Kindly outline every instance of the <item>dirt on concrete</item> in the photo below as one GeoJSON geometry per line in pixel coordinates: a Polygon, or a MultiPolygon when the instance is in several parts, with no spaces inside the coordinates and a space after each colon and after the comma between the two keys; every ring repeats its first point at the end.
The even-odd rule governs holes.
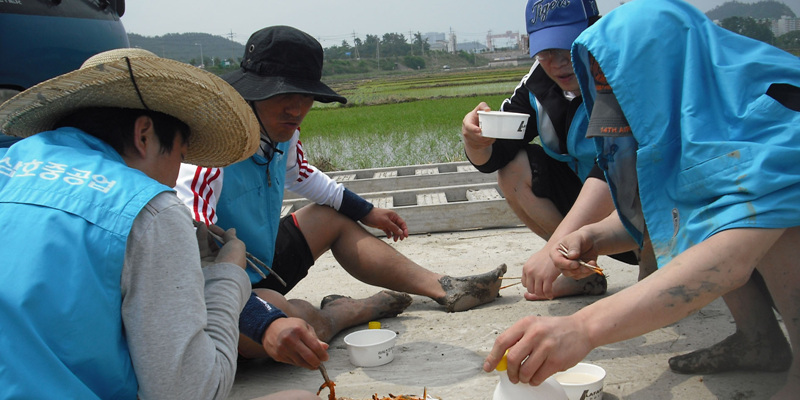
{"type": "MultiPolygon", "coordinates": [[[[380,397],[403,394],[420,396],[426,387],[429,396],[445,400],[490,400],[499,378],[496,373],[486,373],[480,368],[497,335],[519,319],[530,314],[550,316],[567,315],[601,298],[597,296],[572,297],[541,302],[526,301],[523,296],[524,287],[517,285],[501,290],[502,297],[493,302],[465,312],[446,313],[441,305],[426,297],[414,296],[412,305],[397,317],[380,320],[382,327],[398,332],[393,361],[382,366],[367,368],[352,366],[343,339],[348,333],[368,327],[358,326],[342,332],[330,341],[330,360],[325,363],[330,378],[335,382],[337,396],[369,400],[375,393],[380,397]]],[[[594,349],[584,361],[602,366],[607,372],[604,385],[604,400],[629,399],[723,399],[746,400],[767,399],[781,387],[786,378],[786,373],[737,372],[712,375],[680,375],[670,371],[667,362],[669,357],[717,343],[734,332],[734,323],[724,303],[718,299],[695,314],[677,323],[636,338],[594,349]]],[[[429,269],[453,276],[462,276],[486,272],[505,262],[508,267],[507,277],[520,276],[523,263],[533,252],[544,246],[544,241],[525,228],[511,228],[419,235],[414,235],[401,242],[387,242],[408,257],[429,269]]],[[[240,364],[230,399],[249,399],[287,389],[304,389],[315,393],[323,382],[319,372],[269,361],[248,361],[240,364]]],[[[308,276],[287,297],[305,299],[316,305],[329,293],[364,298],[381,290],[357,281],[346,273],[329,253],[318,260],[308,276]]],[[[638,268],[602,256],[598,264],[608,273],[609,296],[636,282],[638,268]]]]}

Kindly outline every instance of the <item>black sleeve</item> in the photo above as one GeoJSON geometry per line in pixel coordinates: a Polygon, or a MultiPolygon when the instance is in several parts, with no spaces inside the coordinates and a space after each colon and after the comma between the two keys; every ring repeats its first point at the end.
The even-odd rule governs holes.
{"type": "Polygon", "coordinates": [[[605,182],[606,182],[606,178],[604,173],[602,169],[595,163],[594,167],[592,169],[587,177],[588,178],[594,178],[599,179],[605,182]]]}
{"type": "Polygon", "coordinates": [[[494,172],[504,167],[531,141],[538,135],[538,131],[536,121],[536,113],[530,103],[530,92],[527,86],[527,80],[530,74],[524,77],[514,92],[512,96],[504,101],[501,106],[501,111],[524,113],[530,115],[524,138],[520,140],[506,139],[499,139],[494,142],[492,146],[492,153],[490,159],[483,165],[473,165],[480,171],[486,173],[494,172]]]}
{"type": "Polygon", "coordinates": [[[348,189],[345,187],[343,194],[341,205],[338,211],[355,221],[358,221],[363,218],[373,210],[374,205],[348,189]]]}

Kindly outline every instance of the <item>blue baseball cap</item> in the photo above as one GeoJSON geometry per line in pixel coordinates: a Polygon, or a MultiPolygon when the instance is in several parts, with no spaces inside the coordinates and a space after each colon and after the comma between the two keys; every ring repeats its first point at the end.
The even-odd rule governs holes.
{"type": "Polygon", "coordinates": [[[589,24],[589,19],[600,14],[595,0],[528,0],[525,11],[527,32],[529,36],[530,57],[545,49],[571,49],[572,43],[589,24]]]}

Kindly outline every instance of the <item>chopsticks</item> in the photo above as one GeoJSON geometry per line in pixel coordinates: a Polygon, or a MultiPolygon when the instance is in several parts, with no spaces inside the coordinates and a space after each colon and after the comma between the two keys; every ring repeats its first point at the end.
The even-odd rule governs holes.
{"type": "MultiPolygon", "coordinates": [[[[582,266],[583,266],[602,276],[604,276],[603,270],[600,268],[589,264],[581,260],[574,260],[576,261],[582,266]]],[[[569,259],[568,254],[568,250],[563,244],[559,244],[559,248],[558,250],[564,257],[569,259]]]]}
{"type": "Polygon", "coordinates": [[[335,385],[333,381],[329,377],[325,368],[324,364],[320,363],[319,370],[323,376],[324,382],[320,387],[317,393],[318,396],[326,386],[329,388],[329,393],[328,400],[336,400],[335,390],[334,389],[335,385]]]}
{"type": "MultiPolygon", "coordinates": [[[[581,260],[573,260],[578,262],[582,266],[586,267],[595,273],[600,275],[605,276],[602,268],[591,265],[581,260]]],[[[559,244],[559,248],[558,250],[564,257],[569,259],[568,254],[568,250],[563,244],[559,244]]],[[[500,277],[499,280],[511,280],[522,279],[521,277],[500,277]]],[[[520,282],[513,283],[508,285],[502,286],[498,289],[503,289],[517,285],[522,283],[520,282]]]]}
{"type": "MultiPolygon", "coordinates": [[[[498,279],[503,280],[512,280],[523,279],[520,277],[501,277],[498,279]]],[[[522,283],[520,282],[522,281],[514,283],[508,285],[502,286],[498,289],[503,289],[514,286],[522,283]]]]}
{"type": "MultiPolygon", "coordinates": [[[[268,278],[261,269],[256,266],[256,263],[261,266],[268,270],[284,287],[288,286],[286,282],[271,268],[250,253],[246,251],[246,260],[249,266],[253,269],[264,279],[268,278]]],[[[224,239],[210,230],[208,230],[208,234],[214,239],[219,242],[225,244],[224,239]]]]}
{"type": "Polygon", "coordinates": [[[319,370],[321,373],[323,377],[325,382],[329,382],[331,381],[327,373],[327,371],[324,365],[325,364],[320,363],[319,370]]]}
{"type": "Polygon", "coordinates": [[[521,284],[521,280],[520,282],[516,282],[505,286],[502,286],[499,288],[500,290],[503,289],[514,286],[520,284],[521,284]]]}

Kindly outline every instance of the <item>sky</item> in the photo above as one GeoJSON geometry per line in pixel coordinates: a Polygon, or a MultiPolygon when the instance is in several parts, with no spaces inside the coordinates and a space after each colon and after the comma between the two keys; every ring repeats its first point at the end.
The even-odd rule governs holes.
{"type": "MultiPolygon", "coordinates": [[[[489,32],[495,35],[510,31],[525,35],[524,8],[526,1],[522,0],[317,0],[274,1],[263,0],[128,0],[122,20],[127,32],[147,36],[159,36],[170,33],[200,32],[227,37],[244,44],[252,32],[271,25],[289,25],[304,31],[317,38],[324,47],[340,45],[344,39],[352,46],[354,36],[364,40],[367,34],[381,36],[386,33],[399,33],[405,35],[430,32],[455,33],[459,42],[478,41],[484,43],[489,32]]],[[[687,0],[704,13],[728,0],[687,0]]],[[[620,0],[597,0],[601,14],[606,14],[620,4],[620,0]]],[[[800,15],[800,3],[796,0],[782,0],[800,15]]],[[[749,4],[759,0],[738,0],[749,4]]]]}

